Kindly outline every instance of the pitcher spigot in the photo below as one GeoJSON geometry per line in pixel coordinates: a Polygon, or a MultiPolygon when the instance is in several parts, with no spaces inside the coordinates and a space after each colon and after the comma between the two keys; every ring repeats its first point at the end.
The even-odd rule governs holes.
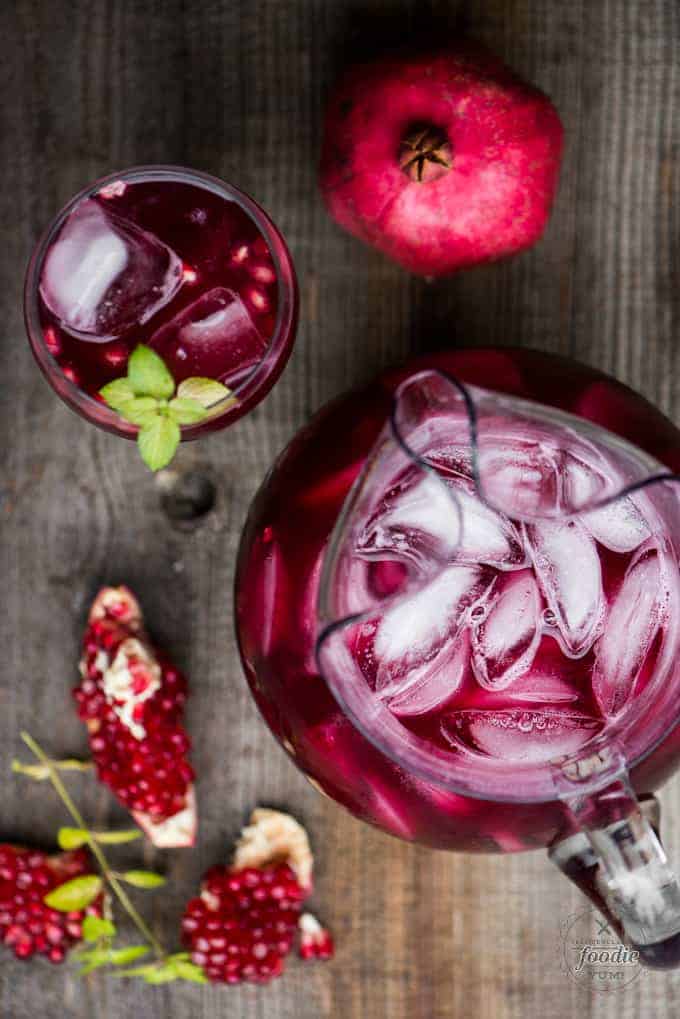
{"type": "Polygon", "coordinates": [[[658,835],[659,807],[654,796],[638,800],[630,782],[622,752],[616,744],[602,740],[599,745],[593,745],[586,756],[573,756],[556,763],[554,772],[557,791],[574,826],[574,832],[552,846],[548,856],[600,908],[626,941],[638,952],[641,964],[656,968],[670,968],[680,964],[680,884],[670,868],[658,835]]]}

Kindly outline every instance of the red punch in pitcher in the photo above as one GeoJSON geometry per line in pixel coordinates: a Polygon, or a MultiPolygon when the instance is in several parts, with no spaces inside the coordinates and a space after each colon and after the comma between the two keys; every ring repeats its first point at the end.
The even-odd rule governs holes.
{"type": "Polygon", "coordinates": [[[243,536],[237,582],[237,619],[244,666],[257,703],[288,753],[316,784],[358,816],[399,837],[442,848],[507,852],[548,846],[552,858],[610,917],[648,965],[667,966],[680,962],[680,890],[656,834],[656,801],[648,795],[680,764],[680,571],[680,487],[672,470],[680,453],[680,435],[667,420],[634,393],[590,369],[533,352],[461,351],[429,358],[328,406],[296,437],[281,457],[255,501],[243,536]]]}

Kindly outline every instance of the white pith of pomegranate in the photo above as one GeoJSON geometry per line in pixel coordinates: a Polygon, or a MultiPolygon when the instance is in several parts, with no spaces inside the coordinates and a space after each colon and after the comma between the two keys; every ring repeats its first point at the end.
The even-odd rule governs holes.
{"type": "Polygon", "coordinates": [[[79,716],[87,725],[92,755],[100,779],[109,786],[155,845],[162,848],[173,848],[193,845],[196,837],[197,813],[193,784],[194,772],[186,757],[191,743],[181,724],[186,695],[186,679],[152,646],[144,629],[143,618],[138,602],[126,587],[108,588],[100,590],[91,608],[80,664],[81,681],[74,691],[79,716]]]}
{"type": "Polygon", "coordinates": [[[284,862],[290,866],[306,896],[312,893],[313,857],[307,833],[303,827],[289,814],[268,808],[257,808],[252,812],[249,824],[243,828],[236,845],[233,860],[233,867],[240,869],[247,867],[262,868],[274,862],[284,862]]]}
{"type": "Polygon", "coordinates": [[[45,896],[58,886],[79,876],[93,873],[88,852],[82,849],[50,856],[42,852],[0,843],[0,941],[13,949],[15,956],[23,960],[39,954],[56,964],[62,962],[69,950],[82,939],[82,922],[86,915],[102,916],[104,905],[103,894],[84,910],[65,913],[49,908],[44,901],[45,896]]]}
{"type": "Polygon", "coordinates": [[[233,984],[245,981],[265,983],[280,975],[299,931],[301,935],[300,953],[303,958],[329,958],[333,953],[333,939],[310,914],[302,913],[302,906],[312,889],[313,859],[306,831],[288,814],[261,808],[254,811],[237,844],[231,866],[215,866],[204,875],[200,895],[189,902],[182,922],[182,937],[195,964],[201,967],[211,981],[233,984]]]}

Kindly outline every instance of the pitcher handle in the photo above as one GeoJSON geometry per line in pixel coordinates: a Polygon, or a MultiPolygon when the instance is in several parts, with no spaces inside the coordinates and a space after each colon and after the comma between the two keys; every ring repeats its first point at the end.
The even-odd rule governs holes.
{"type": "Polygon", "coordinates": [[[659,807],[656,798],[647,796],[638,801],[631,785],[623,756],[615,745],[607,744],[595,749],[589,756],[564,760],[555,770],[556,787],[573,828],[571,833],[554,844],[549,851],[550,858],[601,910],[623,939],[639,953],[639,962],[650,967],[664,969],[680,966],[680,885],[670,867],[658,835],[659,807]]]}

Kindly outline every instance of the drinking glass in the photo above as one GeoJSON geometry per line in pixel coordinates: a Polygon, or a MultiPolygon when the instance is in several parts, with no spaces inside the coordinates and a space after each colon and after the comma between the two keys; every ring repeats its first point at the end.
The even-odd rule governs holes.
{"type": "Polygon", "coordinates": [[[85,420],[125,438],[135,438],[139,429],[97,397],[99,387],[124,373],[128,355],[140,341],[157,347],[164,358],[170,352],[170,369],[180,382],[183,368],[177,351],[198,368],[190,374],[214,377],[228,385],[234,397],[213,405],[207,419],[181,426],[181,440],[190,440],[234,423],[264,398],[280,375],[291,352],[297,324],[298,292],[293,262],[283,237],[266,212],[240,188],[186,167],[138,166],[100,179],[72,198],[48,226],[31,256],[25,283],[24,310],[29,341],[38,365],[57,395],[85,420]]]}

